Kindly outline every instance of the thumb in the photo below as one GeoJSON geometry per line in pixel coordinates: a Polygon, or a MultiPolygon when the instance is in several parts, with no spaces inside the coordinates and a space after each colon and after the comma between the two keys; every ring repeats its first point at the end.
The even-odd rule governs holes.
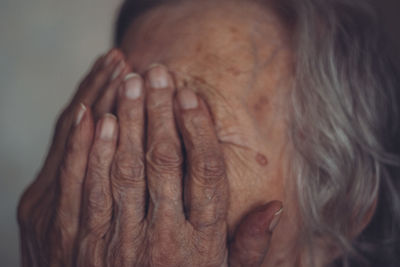
{"type": "Polygon", "coordinates": [[[260,266],[267,252],[272,234],[273,231],[279,222],[283,210],[282,207],[282,203],[278,201],[272,201],[265,205],[259,207],[249,213],[239,225],[235,233],[234,238],[230,244],[229,251],[229,266],[234,267],[243,266],[250,267],[260,266]]]}

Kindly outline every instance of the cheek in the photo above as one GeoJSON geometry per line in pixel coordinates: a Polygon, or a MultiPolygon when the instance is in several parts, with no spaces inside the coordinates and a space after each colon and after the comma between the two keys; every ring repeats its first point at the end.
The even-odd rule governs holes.
{"type": "Polygon", "coordinates": [[[245,216],[248,212],[259,206],[275,200],[286,202],[284,164],[284,152],[276,152],[275,156],[273,151],[262,153],[256,152],[227,144],[223,144],[223,149],[226,160],[228,178],[230,190],[230,206],[228,214],[228,223],[231,234],[238,224],[245,216]]]}

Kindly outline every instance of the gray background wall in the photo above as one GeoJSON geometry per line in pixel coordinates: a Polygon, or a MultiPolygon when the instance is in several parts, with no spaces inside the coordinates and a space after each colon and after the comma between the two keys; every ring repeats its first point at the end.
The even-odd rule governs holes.
{"type": "MultiPolygon", "coordinates": [[[[20,194],[33,178],[38,170],[45,155],[55,119],[60,109],[68,100],[75,89],[76,84],[96,56],[108,49],[111,42],[112,23],[121,0],[0,0],[0,267],[18,266],[18,230],[15,217],[15,210],[20,194]]],[[[386,27],[390,33],[396,47],[400,47],[400,36],[399,23],[400,1],[376,0],[384,12],[386,27]]]]}
{"type": "Polygon", "coordinates": [[[65,105],[74,91],[78,81],[96,57],[110,47],[113,21],[120,0],[0,0],[0,267],[18,266],[18,232],[15,216],[16,205],[22,191],[37,173],[47,149],[54,122],[61,107],[65,105]]]}

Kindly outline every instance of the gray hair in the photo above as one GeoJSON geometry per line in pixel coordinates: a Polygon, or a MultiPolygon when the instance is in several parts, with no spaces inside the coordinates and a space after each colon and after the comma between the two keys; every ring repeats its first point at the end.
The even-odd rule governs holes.
{"type": "Polygon", "coordinates": [[[367,1],[349,0],[294,0],[287,2],[295,32],[294,45],[296,55],[295,66],[296,71],[294,88],[291,92],[290,115],[290,138],[293,144],[294,150],[291,154],[291,170],[293,177],[297,181],[298,197],[306,235],[311,242],[320,237],[330,240],[341,248],[344,256],[336,264],[344,266],[362,264],[362,266],[399,266],[400,214],[400,163],[398,146],[400,117],[397,73],[387,55],[378,26],[377,16],[367,1]],[[352,236],[374,206],[378,198],[377,210],[369,225],[356,241],[352,241],[352,236]]]}
{"type": "MultiPolygon", "coordinates": [[[[377,17],[371,6],[364,0],[286,0],[277,2],[278,12],[293,31],[294,52],[296,56],[294,84],[289,105],[290,117],[289,137],[293,148],[289,166],[293,178],[296,182],[304,235],[303,241],[312,249],[317,239],[322,238],[341,248],[343,257],[334,264],[342,266],[356,265],[390,267],[400,264],[400,228],[400,161],[399,157],[400,117],[397,73],[385,52],[377,21],[377,17]],[[356,240],[352,240],[352,236],[376,204],[376,211],[369,225],[356,240]]],[[[127,0],[122,6],[116,25],[115,43],[119,45],[131,21],[143,12],[165,1],[161,0],[134,1],[127,0]]]]}

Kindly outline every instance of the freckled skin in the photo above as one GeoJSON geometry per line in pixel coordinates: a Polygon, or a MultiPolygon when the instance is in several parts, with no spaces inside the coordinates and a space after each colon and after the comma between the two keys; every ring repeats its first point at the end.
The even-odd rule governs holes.
{"type": "Polygon", "coordinates": [[[228,214],[229,231],[232,235],[238,222],[248,211],[257,206],[273,200],[283,201],[285,212],[274,234],[269,252],[264,263],[268,266],[275,266],[276,261],[284,258],[290,267],[289,256],[293,257],[293,242],[296,237],[296,216],[297,210],[293,196],[293,182],[287,181],[286,165],[287,145],[286,109],[288,89],[290,88],[291,69],[290,64],[292,56],[288,39],[288,34],[272,11],[268,8],[255,3],[243,1],[187,1],[176,5],[165,5],[154,9],[141,16],[132,24],[123,41],[122,47],[133,70],[143,73],[151,63],[158,62],[167,65],[173,74],[179,89],[187,87],[196,91],[205,99],[211,111],[219,140],[222,145],[227,167],[230,191],[230,206],[228,214]]]}

